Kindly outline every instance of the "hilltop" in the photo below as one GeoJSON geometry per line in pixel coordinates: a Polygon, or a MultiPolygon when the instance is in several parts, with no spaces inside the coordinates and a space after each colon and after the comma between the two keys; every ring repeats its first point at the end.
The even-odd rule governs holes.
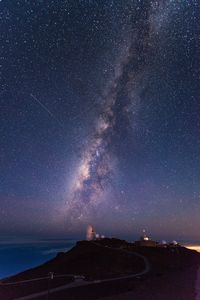
{"type": "Polygon", "coordinates": [[[98,279],[107,278],[124,274],[130,274],[140,272],[144,267],[144,263],[142,259],[124,251],[127,242],[116,239],[104,239],[106,240],[101,242],[96,241],[96,242],[83,241],[77,242],[76,246],[67,252],[66,253],[62,252],[58,253],[55,258],[37,267],[20,273],[7,279],[6,281],[14,281],[25,280],[40,277],[47,276],[49,272],[53,272],[56,274],[67,274],[82,275],[87,278],[98,279]],[[119,247],[124,246],[124,249],[119,247]]]}
{"type": "Polygon", "coordinates": [[[149,247],[137,246],[124,240],[103,238],[105,239],[93,241],[81,241],[77,242],[76,246],[66,253],[62,252],[58,253],[56,257],[37,267],[25,271],[3,280],[2,284],[9,284],[0,286],[0,292],[4,300],[10,300],[22,296],[44,291],[42,296],[36,299],[44,299],[47,289],[64,286],[61,290],[55,290],[51,292],[51,299],[64,299],[68,296],[72,299],[96,299],[101,297],[121,294],[134,289],[136,294],[138,288],[144,286],[151,286],[152,282],[163,281],[167,284],[174,276],[180,279],[183,274],[190,274],[191,270],[193,275],[192,283],[196,276],[196,270],[200,262],[200,254],[193,250],[190,250],[180,246],[160,247],[149,247]],[[55,277],[52,281],[48,277],[49,272],[55,277]],[[39,278],[41,280],[32,280],[39,278]],[[18,283],[22,281],[26,281],[23,283],[18,283]]]}

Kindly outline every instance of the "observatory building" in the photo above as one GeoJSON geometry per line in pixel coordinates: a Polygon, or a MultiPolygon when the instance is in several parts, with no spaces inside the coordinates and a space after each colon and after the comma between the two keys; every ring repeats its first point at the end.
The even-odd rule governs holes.
{"type": "Polygon", "coordinates": [[[146,230],[143,230],[143,234],[140,239],[140,240],[135,242],[135,245],[138,246],[154,247],[156,247],[157,243],[150,238],[146,233],[146,230]]]}
{"type": "Polygon", "coordinates": [[[87,227],[86,234],[86,240],[91,241],[96,240],[100,240],[105,238],[105,236],[97,233],[96,232],[93,226],[92,225],[88,225],[87,227]]]}
{"type": "Polygon", "coordinates": [[[92,225],[88,225],[86,233],[86,240],[91,241],[96,239],[96,233],[94,227],[92,225]]]}

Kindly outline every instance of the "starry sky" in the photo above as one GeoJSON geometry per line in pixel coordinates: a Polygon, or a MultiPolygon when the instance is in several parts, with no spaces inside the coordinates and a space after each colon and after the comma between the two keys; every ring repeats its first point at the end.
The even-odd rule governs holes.
{"type": "Polygon", "coordinates": [[[18,1],[0,0],[0,135],[1,139],[0,156],[0,235],[65,237],[83,235],[87,224],[93,224],[98,232],[108,235],[130,238],[138,236],[144,227],[154,238],[199,239],[200,217],[200,116],[199,83],[200,72],[199,53],[200,32],[198,24],[200,8],[197,0],[167,0],[163,1],[135,0],[22,0],[18,1]]]}

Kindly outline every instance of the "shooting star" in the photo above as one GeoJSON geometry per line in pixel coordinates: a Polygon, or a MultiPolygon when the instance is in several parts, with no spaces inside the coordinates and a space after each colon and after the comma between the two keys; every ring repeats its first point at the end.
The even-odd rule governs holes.
{"type": "Polygon", "coordinates": [[[29,95],[45,110],[53,119],[59,123],[59,125],[63,127],[63,125],[55,116],[41,101],[32,94],[29,95]]]}

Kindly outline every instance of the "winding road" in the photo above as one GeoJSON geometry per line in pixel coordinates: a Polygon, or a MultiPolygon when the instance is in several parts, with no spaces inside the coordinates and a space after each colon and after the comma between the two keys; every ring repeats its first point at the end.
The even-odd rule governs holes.
{"type": "MultiPolygon", "coordinates": [[[[74,276],[75,280],[76,281],[69,284],[63,285],[59,287],[53,288],[48,291],[48,290],[41,292],[34,293],[27,296],[16,298],[13,300],[25,300],[36,299],[39,297],[47,296],[49,292],[52,294],[61,291],[77,287],[94,285],[95,284],[99,284],[107,282],[111,282],[120,280],[125,279],[131,279],[137,277],[139,277],[146,274],[150,271],[150,265],[148,259],[144,256],[140,254],[117,248],[113,248],[109,247],[109,249],[111,249],[115,251],[119,251],[124,252],[130,255],[136,256],[143,260],[145,268],[141,272],[123,276],[107,279],[99,280],[95,280],[88,282],[81,278],[81,276],[75,276],[71,274],[61,275],[54,276],[57,277],[74,276]]],[[[13,283],[4,283],[6,284],[1,283],[1,285],[9,285],[18,284],[35,281],[47,279],[49,277],[40,277],[42,278],[38,278],[30,280],[20,281],[13,283]]],[[[94,242],[92,243],[96,245],[104,248],[104,246],[102,246],[97,243],[94,242]]]]}

